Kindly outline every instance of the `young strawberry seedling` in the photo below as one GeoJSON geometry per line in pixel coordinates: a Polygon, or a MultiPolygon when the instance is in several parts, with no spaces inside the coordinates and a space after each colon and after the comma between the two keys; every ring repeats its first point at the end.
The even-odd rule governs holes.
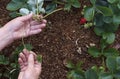
{"type": "Polygon", "coordinates": [[[28,4],[28,8],[21,8],[19,11],[21,16],[22,15],[26,15],[32,13],[34,14],[33,19],[37,21],[42,21],[43,18],[45,18],[50,15],[54,13],[55,12],[60,11],[58,10],[63,10],[63,8],[58,9],[51,12],[42,17],[42,16],[39,15],[45,14],[45,9],[43,8],[44,0],[33,0],[35,1],[31,0],[28,0],[27,3],[28,4]]]}
{"type": "Polygon", "coordinates": [[[42,17],[38,15],[45,13],[45,9],[43,8],[43,4],[44,0],[29,0],[27,1],[28,7],[29,8],[21,8],[19,11],[21,15],[26,15],[32,13],[34,14],[33,19],[38,20],[36,21],[41,21],[42,19],[42,17]]]}

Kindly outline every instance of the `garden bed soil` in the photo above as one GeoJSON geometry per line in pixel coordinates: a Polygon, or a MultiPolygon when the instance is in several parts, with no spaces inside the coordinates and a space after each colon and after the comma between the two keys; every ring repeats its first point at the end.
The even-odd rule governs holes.
{"type": "MultiPolygon", "coordinates": [[[[66,60],[71,60],[75,63],[79,62],[77,61],[82,61],[83,63],[82,68],[85,69],[86,69],[96,64],[99,65],[101,64],[100,58],[94,59],[96,58],[91,57],[87,52],[87,46],[88,48],[91,44],[93,45],[94,43],[97,47],[99,44],[99,37],[96,36],[92,28],[88,29],[84,29],[80,24],[79,21],[82,16],[81,15],[81,9],[75,9],[70,12],[60,11],[51,15],[47,18],[46,18],[48,22],[46,28],[39,34],[26,38],[25,39],[25,43],[29,43],[33,45],[34,49],[32,50],[38,54],[40,54],[43,56],[42,69],[42,73],[40,77],[40,79],[67,79],[66,76],[68,70],[65,66],[66,60]]],[[[2,26],[6,23],[11,20],[9,16],[9,10],[8,12],[5,8],[9,0],[0,0],[0,23],[2,26]]],[[[21,45],[21,40],[17,40],[9,46],[5,48],[2,52],[2,54],[4,54],[8,56],[14,51],[17,46],[21,45]]],[[[118,31],[116,35],[117,36],[116,41],[112,46],[113,47],[120,48],[119,42],[120,40],[120,32],[118,31]]]]}

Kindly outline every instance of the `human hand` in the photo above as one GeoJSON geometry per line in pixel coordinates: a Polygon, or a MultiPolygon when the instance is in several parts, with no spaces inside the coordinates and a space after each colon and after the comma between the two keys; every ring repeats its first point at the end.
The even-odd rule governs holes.
{"type": "Polygon", "coordinates": [[[24,16],[19,17],[15,19],[14,19],[6,24],[4,27],[4,31],[5,30],[9,33],[10,33],[13,38],[14,39],[18,39],[24,37],[31,36],[29,35],[37,34],[42,31],[42,27],[43,29],[46,25],[46,20],[43,20],[40,22],[33,20],[32,16],[33,18],[33,14],[31,12],[31,14],[24,16]]]}
{"type": "Polygon", "coordinates": [[[0,28],[0,39],[1,43],[0,47],[0,51],[4,48],[9,44],[11,43],[16,39],[23,38],[21,37],[26,37],[31,35],[36,34],[42,31],[42,27],[43,29],[46,25],[46,20],[42,20],[41,22],[36,21],[32,19],[33,15],[34,14],[30,14],[25,16],[19,17],[7,23],[4,27],[0,28]]]}
{"type": "Polygon", "coordinates": [[[20,71],[18,79],[38,79],[41,72],[41,63],[38,63],[37,59],[36,61],[36,54],[34,52],[26,50],[25,48],[22,53],[20,53],[18,61],[20,65],[21,71],[20,71]]]}

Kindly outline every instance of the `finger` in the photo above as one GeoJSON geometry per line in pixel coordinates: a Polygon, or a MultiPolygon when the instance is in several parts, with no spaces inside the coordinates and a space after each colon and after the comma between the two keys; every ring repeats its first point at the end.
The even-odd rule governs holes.
{"type": "Polygon", "coordinates": [[[34,55],[34,60],[35,62],[37,60],[37,56],[34,52],[30,51],[31,52],[29,53],[34,55]]]}
{"type": "Polygon", "coordinates": [[[33,68],[34,66],[34,55],[32,54],[30,54],[28,58],[28,68],[33,68]]]}
{"type": "Polygon", "coordinates": [[[19,17],[19,20],[24,21],[26,21],[32,19],[33,14],[31,12],[30,14],[23,16],[19,17]]]}
{"type": "Polygon", "coordinates": [[[23,79],[24,72],[22,70],[19,74],[18,79],[23,79]]]}
{"type": "Polygon", "coordinates": [[[41,68],[41,63],[39,63],[35,65],[38,70],[39,75],[41,72],[42,66],[41,68]]]}
{"type": "Polygon", "coordinates": [[[26,49],[24,49],[23,52],[28,62],[28,59],[30,52],[26,49]]]}
{"type": "Polygon", "coordinates": [[[34,55],[34,59],[36,60],[37,56],[34,52],[30,51],[29,51],[26,49],[23,50],[25,55],[27,58],[28,60],[29,55],[32,54],[34,55]]]}
{"type": "Polygon", "coordinates": [[[39,61],[37,65],[41,68],[41,64],[42,65],[39,61]]]}
{"type": "Polygon", "coordinates": [[[24,65],[23,61],[20,57],[18,60],[19,65],[22,66],[24,65]]]}
{"type": "Polygon", "coordinates": [[[31,30],[41,29],[45,27],[47,25],[45,24],[38,24],[40,25],[31,26],[31,30]]]}
{"type": "Polygon", "coordinates": [[[38,29],[36,30],[31,30],[28,35],[32,35],[40,33],[42,30],[43,29],[38,29]]]}
{"type": "Polygon", "coordinates": [[[21,71],[23,71],[25,63],[24,65],[24,63],[20,57],[18,60],[20,67],[21,71]]]}
{"type": "Polygon", "coordinates": [[[27,61],[27,60],[24,54],[23,53],[19,53],[21,54],[19,55],[23,62],[26,63],[27,61]]]}
{"type": "Polygon", "coordinates": [[[33,21],[30,22],[31,26],[36,25],[42,24],[42,23],[46,24],[47,22],[45,19],[43,20],[41,21],[43,22],[33,21]]]}
{"type": "Polygon", "coordinates": [[[33,21],[29,24],[32,26],[35,25],[39,25],[41,23],[37,21],[33,21]]]}
{"type": "Polygon", "coordinates": [[[47,20],[43,19],[42,22],[46,24],[47,22],[47,20]]]}
{"type": "Polygon", "coordinates": [[[40,63],[36,60],[35,63],[36,64],[40,63]]]}

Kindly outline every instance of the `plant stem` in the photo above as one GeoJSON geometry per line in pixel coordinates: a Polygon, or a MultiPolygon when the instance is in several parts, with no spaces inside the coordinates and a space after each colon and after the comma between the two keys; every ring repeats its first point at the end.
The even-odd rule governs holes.
{"type": "Polygon", "coordinates": [[[63,10],[63,8],[58,8],[60,9],[57,9],[53,11],[50,13],[49,13],[42,18],[45,18],[54,13],[58,11],[63,10]]]}
{"type": "Polygon", "coordinates": [[[64,3],[57,1],[54,2],[61,5],[64,5],[64,3]]]}
{"type": "MultiPolygon", "coordinates": [[[[104,57],[102,57],[102,64],[104,68],[105,66],[105,61],[104,57]]],[[[102,46],[101,51],[102,55],[103,55],[104,49],[102,46]]]]}
{"type": "Polygon", "coordinates": [[[37,15],[39,15],[39,7],[38,0],[37,1],[36,5],[37,7],[37,15]]]}
{"type": "Polygon", "coordinates": [[[102,63],[103,67],[105,67],[106,68],[105,64],[105,60],[103,56],[102,58],[102,63]]]}
{"type": "Polygon", "coordinates": [[[24,37],[22,37],[22,43],[24,47],[25,49],[26,47],[24,41],[24,37]]]}
{"type": "Polygon", "coordinates": [[[24,28],[25,30],[25,27],[23,27],[23,33],[22,40],[22,44],[24,47],[25,49],[26,47],[24,41],[25,32],[24,28]]]}

